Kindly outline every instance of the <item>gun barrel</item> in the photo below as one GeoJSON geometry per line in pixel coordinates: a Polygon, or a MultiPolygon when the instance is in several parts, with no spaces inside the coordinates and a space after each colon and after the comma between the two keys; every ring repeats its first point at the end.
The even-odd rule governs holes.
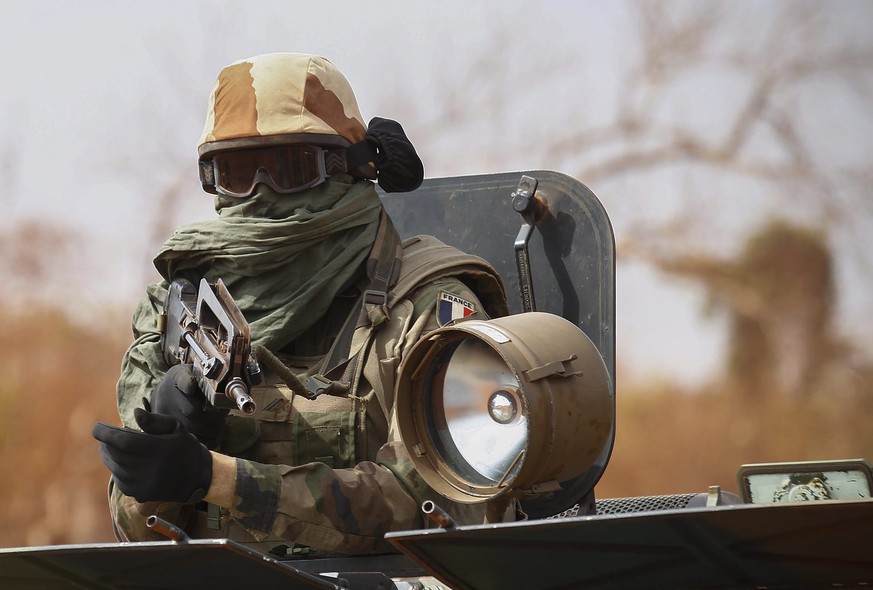
{"type": "Polygon", "coordinates": [[[229,382],[225,390],[227,397],[233,401],[241,411],[247,415],[253,414],[256,409],[256,403],[249,393],[248,387],[245,384],[238,376],[229,382]]]}

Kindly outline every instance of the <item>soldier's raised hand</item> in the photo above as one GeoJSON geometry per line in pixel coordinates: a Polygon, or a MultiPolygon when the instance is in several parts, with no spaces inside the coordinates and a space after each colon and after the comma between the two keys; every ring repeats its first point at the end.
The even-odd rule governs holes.
{"type": "Polygon", "coordinates": [[[209,449],[213,450],[218,447],[228,410],[209,407],[205,396],[198,386],[190,365],[174,365],[151,393],[150,403],[146,404],[146,409],[156,414],[171,416],[179,420],[183,427],[209,449]]]}

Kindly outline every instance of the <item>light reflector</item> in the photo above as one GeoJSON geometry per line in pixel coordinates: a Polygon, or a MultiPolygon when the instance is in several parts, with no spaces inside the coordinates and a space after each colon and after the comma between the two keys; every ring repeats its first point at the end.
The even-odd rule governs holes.
{"type": "Polygon", "coordinates": [[[596,347],[576,325],[554,314],[532,312],[485,321],[469,320],[435,330],[409,350],[400,369],[396,391],[397,416],[401,437],[421,476],[434,490],[455,501],[473,503],[511,494],[521,498],[541,497],[561,489],[561,484],[585,474],[611,442],[614,413],[614,398],[606,366],[596,347]]]}
{"type": "Polygon", "coordinates": [[[438,447],[452,469],[466,472],[479,483],[496,483],[508,475],[516,458],[524,449],[527,442],[527,419],[519,408],[521,401],[518,395],[519,384],[510,369],[497,353],[482,342],[473,338],[467,338],[443,350],[435,360],[424,392],[428,423],[437,435],[438,447]]]}

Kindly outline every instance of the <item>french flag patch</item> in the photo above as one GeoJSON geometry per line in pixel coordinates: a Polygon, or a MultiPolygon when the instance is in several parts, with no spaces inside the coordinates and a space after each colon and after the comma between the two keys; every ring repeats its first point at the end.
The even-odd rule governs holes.
{"type": "Polygon", "coordinates": [[[437,320],[440,327],[445,326],[456,320],[468,317],[476,313],[476,309],[473,303],[453,294],[441,291],[437,303],[437,320]]]}

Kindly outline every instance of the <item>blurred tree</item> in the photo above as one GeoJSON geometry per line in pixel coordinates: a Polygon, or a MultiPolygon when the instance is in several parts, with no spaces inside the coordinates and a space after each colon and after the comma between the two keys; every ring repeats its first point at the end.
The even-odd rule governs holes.
{"type": "Polygon", "coordinates": [[[834,309],[834,281],[831,254],[820,233],[777,221],[764,226],[750,238],[739,257],[730,267],[740,290],[746,294],[744,307],[729,299],[722,299],[720,303],[729,307],[731,315],[730,355],[728,361],[729,378],[736,383],[736,389],[742,393],[756,397],[774,390],[778,392],[793,392],[804,397],[817,390],[819,378],[834,359],[837,348],[832,326],[832,316],[834,309]]]}
{"type": "MultiPolygon", "coordinates": [[[[712,3],[679,12],[675,3],[660,1],[640,4],[643,57],[640,69],[630,76],[617,122],[598,134],[623,144],[626,148],[586,169],[591,182],[625,177],[659,167],[684,166],[689,172],[703,168],[714,186],[742,186],[757,199],[743,199],[737,194],[734,208],[771,199],[770,214],[783,218],[755,229],[733,261],[723,238],[732,206],[713,207],[718,193],[685,190],[676,213],[662,220],[635,219],[631,230],[619,238],[619,252],[627,258],[641,259],[662,271],[689,279],[700,286],[714,305],[727,310],[729,317],[728,383],[753,400],[765,392],[790,391],[802,397],[821,390],[823,380],[847,372],[835,366],[837,360],[852,372],[858,351],[840,339],[834,320],[838,268],[854,267],[870,277],[867,251],[873,215],[871,185],[860,180],[873,177],[873,164],[865,156],[828,147],[830,137],[813,131],[837,124],[830,103],[843,102],[844,92],[868,102],[873,95],[873,39],[843,33],[852,10],[831,12],[831,4],[810,2],[785,3],[768,13],[763,37],[754,26],[725,45],[725,28],[738,23],[721,19],[732,14],[725,5],[714,11],[712,3]],[[734,109],[710,133],[701,133],[691,116],[663,117],[673,90],[704,67],[715,68],[731,76],[730,90],[742,89],[734,109]]],[[[870,128],[870,111],[860,110],[857,125],[870,128]]]]}
{"type": "MultiPolygon", "coordinates": [[[[835,118],[828,101],[844,101],[843,90],[868,103],[873,92],[873,39],[843,34],[851,10],[835,14],[829,3],[811,2],[784,3],[765,14],[766,29],[761,32],[750,26],[745,36],[733,28],[748,23],[747,19],[723,22],[721,18],[737,14],[707,2],[686,11],[671,9],[676,3],[658,1],[641,4],[642,59],[639,69],[629,75],[619,116],[603,135],[626,146],[619,154],[585,167],[585,175],[594,180],[637,173],[648,168],[680,164],[717,171],[720,183],[733,183],[743,179],[755,181],[754,188],[762,197],[781,199],[782,208],[791,216],[806,212],[806,217],[830,232],[849,230],[851,239],[861,235],[873,220],[870,187],[859,182],[873,173],[869,159],[857,154],[828,154],[821,149],[833,141],[814,132],[814,125],[825,126],[835,118]],[[715,128],[703,134],[689,112],[666,118],[660,113],[670,110],[671,90],[708,67],[728,79],[727,90],[737,94],[737,101],[715,128]]],[[[665,229],[675,237],[681,220],[686,234],[702,226],[678,215],[665,229]]],[[[667,238],[662,232],[640,231],[629,234],[631,243],[641,236],[667,238]]],[[[870,111],[862,111],[856,124],[869,128],[870,111]]],[[[699,204],[710,201],[708,194],[688,196],[699,204]]],[[[554,148],[560,151],[575,140],[573,134],[554,148]]],[[[700,98],[717,98],[701,88],[700,98]]],[[[634,256],[643,256],[643,249],[633,249],[634,256]]],[[[714,227],[705,226],[702,231],[709,233],[714,227]]]]}
{"type": "Polygon", "coordinates": [[[695,281],[705,289],[712,309],[724,309],[729,317],[729,349],[725,368],[729,390],[738,392],[747,400],[758,400],[765,395],[790,393],[798,397],[805,397],[820,390],[823,378],[836,361],[845,359],[849,347],[834,334],[833,315],[835,305],[834,274],[832,255],[821,231],[798,226],[782,220],[776,220],[763,225],[752,235],[735,259],[719,259],[706,255],[690,253],[653,259],[662,271],[695,281]]]}
{"type": "Polygon", "coordinates": [[[0,231],[0,274],[3,278],[5,297],[0,300],[0,309],[9,305],[24,306],[65,300],[59,289],[68,288],[79,268],[75,262],[77,249],[82,247],[81,237],[68,228],[36,219],[26,219],[13,226],[0,231]]]}

